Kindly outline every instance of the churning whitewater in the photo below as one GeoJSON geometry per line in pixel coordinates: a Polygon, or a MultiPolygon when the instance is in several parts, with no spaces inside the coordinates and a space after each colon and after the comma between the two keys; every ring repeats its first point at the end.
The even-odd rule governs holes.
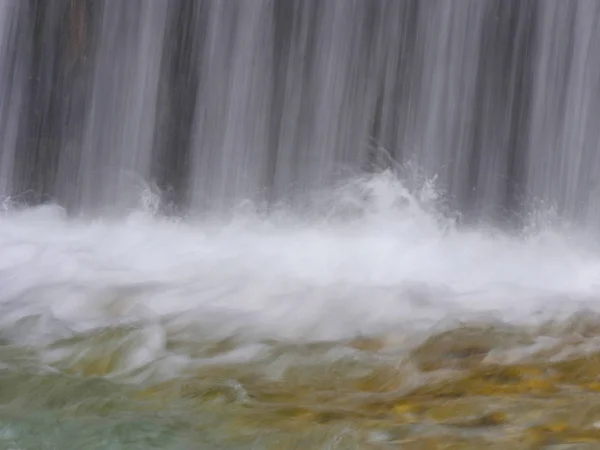
{"type": "Polygon", "coordinates": [[[260,354],[262,342],[269,340],[295,342],[332,341],[360,336],[409,336],[457,326],[459,321],[508,324],[531,327],[584,310],[600,310],[600,253],[583,238],[574,240],[575,232],[542,223],[520,233],[510,234],[484,227],[465,227],[445,212],[431,182],[409,192],[394,174],[387,172],[350,181],[318,197],[312,216],[281,207],[267,214],[244,208],[228,222],[195,218],[176,219],[155,214],[151,203],[121,219],[98,219],[68,218],[57,205],[31,208],[7,207],[0,217],[0,330],[5,341],[33,346],[48,363],[64,356],[51,349],[53,343],[93,330],[126,325],[138,328],[137,348],[128,357],[129,370],[160,360],[168,361],[170,371],[184,370],[192,355],[170,354],[167,343],[174,335],[191,343],[234,338],[240,345],[227,357],[244,360],[260,354]]]}
{"type": "Polygon", "coordinates": [[[600,116],[600,0],[0,0],[0,450],[368,449],[600,449],[600,116]]]}

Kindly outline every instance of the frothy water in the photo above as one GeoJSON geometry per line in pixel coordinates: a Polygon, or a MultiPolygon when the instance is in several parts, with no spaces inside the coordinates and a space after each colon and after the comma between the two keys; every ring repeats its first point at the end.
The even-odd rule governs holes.
{"type": "Polygon", "coordinates": [[[0,0],[0,359],[0,449],[273,448],[381,449],[464,448],[543,448],[600,441],[600,267],[598,177],[600,59],[594,50],[600,43],[600,2],[592,0],[243,0],[0,0]]]}
{"type": "Polygon", "coordinates": [[[170,351],[168,341],[173,338],[201,344],[207,341],[235,339],[240,347],[227,357],[242,360],[251,359],[265,341],[309,342],[336,341],[364,336],[429,334],[467,322],[500,323],[531,327],[584,310],[600,311],[600,252],[582,235],[576,240],[574,231],[540,223],[533,229],[511,234],[487,227],[470,227],[439,211],[439,201],[430,182],[411,193],[393,173],[387,172],[343,184],[333,192],[321,192],[318,211],[329,209],[329,215],[300,216],[283,207],[269,213],[251,212],[248,206],[228,221],[160,216],[146,207],[120,219],[98,219],[68,218],[59,207],[9,208],[0,217],[0,330],[7,341],[39,347],[43,359],[51,362],[57,355],[51,344],[89,331],[133,324],[141,330],[126,367],[131,370],[159,360],[168,361],[172,377],[190,365],[194,355],[170,351]]]}

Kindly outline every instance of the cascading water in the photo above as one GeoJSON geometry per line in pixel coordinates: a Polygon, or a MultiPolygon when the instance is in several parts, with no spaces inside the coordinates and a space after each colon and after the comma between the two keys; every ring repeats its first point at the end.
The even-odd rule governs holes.
{"type": "Polygon", "coordinates": [[[446,448],[541,448],[599,442],[597,396],[600,355],[600,204],[595,200],[600,178],[600,55],[600,0],[0,0],[0,273],[0,448],[22,449],[157,448],[446,448]]]}
{"type": "Polygon", "coordinates": [[[56,0],[52,3],[30,0],[2,0],[2,110],[1,195],[31,193],[35,199],[53,200],[76,211],[125,205],[138,195],[141,182],[155,183],[191,210],[226,209],[245,199],[275,201],[309,188],[327,186],[333,177],[381,164],[381,148],[398,161],[411,161],[438,180],[455,206],[470,214],[501,218],[542,201],[581,221],[600,221],[594,195],[598,173],[598,112],[594,94],[599,86],[600,61],[596,61],[598,1],[475,0],[435,1],[402,0],[321,1],[313,0],[267,1],[56,0]]]}

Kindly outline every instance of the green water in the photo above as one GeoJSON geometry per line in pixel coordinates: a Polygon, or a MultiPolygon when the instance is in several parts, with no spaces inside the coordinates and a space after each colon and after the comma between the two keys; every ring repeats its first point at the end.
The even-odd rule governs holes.
{"type": "Polygon", "coordinates": [[[44,347],[4,344],[0,346],[0,449],[24,450],[151,449],[457,449],[600,449],[600,357],[589,350],[597,338],[593,329],[562,334],[553,344],[516,362],[507,359],[517,348],[526,349],[537,344],[534,336],[522,330],[463,327],[428,338],[411,347],[398,336],[305,344],[265,341],[253,359],[245,361],[226,357],[244,347],[236,340],[187,342],[170,339],[167,347],[180,357],[194,355],[183,369],[174,367],[174,360],[166,357],[133,367],[130,361],[140,342],[136,327],[113,328],[55,342],[44,347]],[[566,354],[568,350],[572,356],[558,359],[550,355],[566,354]]]}

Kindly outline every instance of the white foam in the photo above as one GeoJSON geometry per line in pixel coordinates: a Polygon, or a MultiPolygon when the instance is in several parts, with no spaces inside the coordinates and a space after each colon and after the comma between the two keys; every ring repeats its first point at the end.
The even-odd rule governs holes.
{"type": "Polygon", "coordinates": [[[138,211],[121,220],[98,220],[68,219],[57,206],[10,210],[0,215],[0,325],[5,328],[20,318],[35,315],[46,318],[44,327],[27,332],[48,339],[53,321],[76,331],[132,319],[158,323],[161,318],[179,316],[170,326],[195,327],[221,336],[240,332],[248,336],[292,339],[332,339],[377,331],[487,314],[512,323],[530,322],[587,308],[600,310],[600,253],[572,235],[543,228],[527,235],[513,236],[488,229],[460,229],[440,214],[430,185],[411,195],[393,175],[386,173],[372,178],[346,184],[321,203],[318,215],[302,216],[280,213],[267,216],[244,214],[226,223],[192,220],[174,221],[138,211]]]}

